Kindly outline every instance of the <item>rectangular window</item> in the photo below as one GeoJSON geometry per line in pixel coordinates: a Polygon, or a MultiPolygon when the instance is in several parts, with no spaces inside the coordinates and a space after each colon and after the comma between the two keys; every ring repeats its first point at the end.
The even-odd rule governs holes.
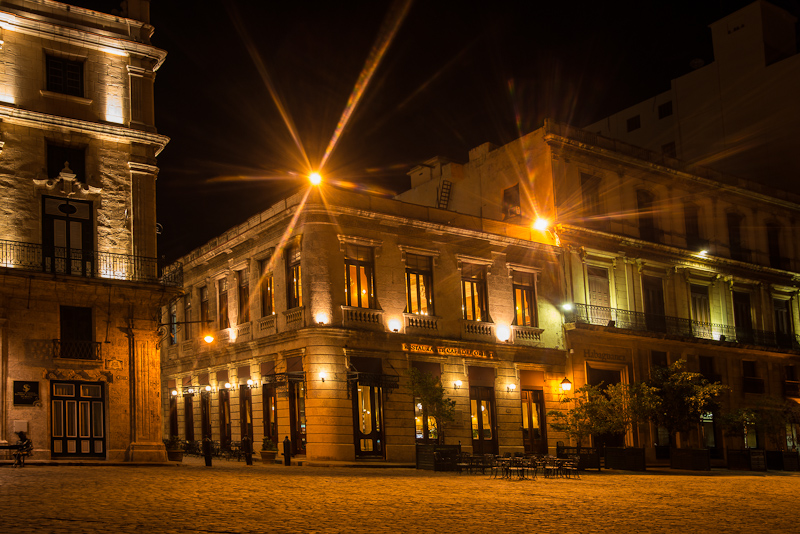
{"type": "Polygon", "coordinates": [[[287,309],[291,309],[303,306],[302,292],[301,263],[301,258],[300,251],[298,247],[293,246],[286,249],[287,279],[287,309]]]}
{"type": "Polygon", "coordinates": [[[461,271],[462,315],[462,319],[473,321],[488,321],[486,305],[486,270],[484,266],[469,264],[463,264],[461,271]]]}
{"type": "Polygon", "coordinates": [[[698,359],[699,363],[699,370],[700,374],[710,382],[716,382],[720,381],[720,377],[716,375],[714,365],[714,358],[711,356],[704,356],[700,355],[698,359]]]}
{"type": "Polygon", "coordinates": [[[210,320],[209,297],[208,292],[208,288],[204,286],[199,289],[200,299],[200,312],[201,330],[204,330],[209,327],[210,320]]]}
{"type": "Polygon", "coordinates": [[[346,306],[365,308],[376,308],[374,293],[374,274],[373,249],[369,247],[347,244],[345,248],[346,306]]]}
{"type": "Polygon", "coordinates": [[[647,241],[655,242],[659,242],[657,229],[655,224],[654,201],[654,197],[650,192],[643,190],[637,190],[637,202],[638,218],[640,238],[647,241]]]}
{"type": "Polygon", "coordinates": [[[83,68],[83,61],[75,61],[47,55],[46,58],[46,90],[53,92],[80,97],[84,97],[83,68]]]}
{"type": "Polygon", "coordinates": [[[183,299],[184,315],[184,320],[185,324],[183,326],[184,334],[183,338],[185,342],[191,339],[191,300],[189,295],[184,295],[183,299]]]}
{"type": "Polygon", "coordinates": [[[782,258],[780,243],[780,227],[776,224],[767,224],[767,244],[770,266],[777,269],[788,269],[787,261],[782,258]]]}
{"type": "Polygon", "coordinates": [[[507,219],[512,217],[521,215],[520,197],[519,184],[516,185],[503,191],[503,203],[504,217],[507,219]]]}
{"type": "Polygon", "coordinates": [[[260,281],[261,313],[263,318],[275,314],[274,287],[274,280],[272,272],[268,272],[270,261],[268,260],[262,260],[260,263],[260,281]]]}
{"type": "Polygon", "coordinates": [[[582,200],[584,209],[584,213],[587,218],[601,215],[600,197],[599,194],[601,178],[582,173],[580,175],[582,200]]]}
{"type": "Polygon", "coordinates": [[[673,105],[672,101],[668,101],[663,103],[658,106],[658,118],[661,119],[673,115],[673,105]]]}
{"type": "Polygon", "coordinates": [[[708,287],[700,285],[691,284],[690,289],[692,324],[693,335],[699,338],[706,339],[714,339],[714,335],[711,322],[710,309],[710,304],[708,291],[708,287]]]}
{"type": "Polygon", "coordinates": [[[743,391],[746,393],[763,394],[765,390],[764,379],[759,377],[756,361],[743,360],[742,363],[743,391]]]}
{"type": "Polygon", "coordinates": [[[641,126],[640,116],[636,115],[628,119],[626,124],[627,128],[627,132],[631,132],[640,128],[641,126]]]}
{"type": "Polygon", "coordinates": [[[421,315],[434,315],[433,304],[432,277],[432,257],[413,254],[406,254],[406,286],[407,300],[406,313],[421,315]]]}
{"type": "Polygon", "coordinates": [[[177,343],[177,302],[174,301],[169,304],[169,315],[168,319],[169,325],[169,332],[168,339],[171,346],[177,343]]]}
{"type": "Polygon", "coordinates": [[[699,208],[696,204],[690,203],[686,203],[684,206],[684,211],[685,233],[688,248],[696,252],[707,248],[707,241],[703,241],[701,237],[699,219],[699,208]]]}
{"type": "Polygon", "coordinates": [[[58,356],[62,358],[81,359],[87,360],[98,359],[94,338],[92,318],[92,308],[84,307],[60,306],[60,352],[58,356]]]}
{"type": "Polygon", "coordinates": [[[538,326],[535,283],[536,279],[534,274],[514,271],[512,279],[513,283],[514,312],[515,314],[513,324],[519,326],[525,326],[534,327],[538,326]]]}
{"type": "Polygon", "coordinates": [[[250,308],[249,285],[249,269],[245,269],[237,272],[238,290],[238,323],[241,324],[246,323],[250,321],[250,308]]]}
{"type": "Polygon", "coordinates": [[[743,217],[736,213],[728,213],[727,218],[730,252],[731,258],[740,261],[749,261],[749,256],[748,251],[745,250],[742,238],[742,223],[743,217]]]}
{"type": "Polygon", "coordinates": [[[229,328],[228,297],[227,293],[228,289],[228,283],[227,278],[223,278],[218,281],[218,325],[219,329],[224,329],[229,328]]]}

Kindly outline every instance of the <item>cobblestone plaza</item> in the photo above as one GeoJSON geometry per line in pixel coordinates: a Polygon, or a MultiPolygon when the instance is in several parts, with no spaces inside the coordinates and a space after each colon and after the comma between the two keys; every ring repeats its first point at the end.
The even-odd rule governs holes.
{"type": "Polygon", "coordinates": [[[278,532],[551,532],[555,533],[590,532],[789,532],[797,530],[797,491],[800,475],[717,471],[704,475],[688,475],[655,470],[640,474],[584,472],[581,479],[493,480],[485,476],[398,469],[246,465],[237,462],[215,461],[213,468],[205,468],[194,458],[181,464],[143,467],[29,466],[23,469],[0,466],[0,512],[3,533],[34,532],[211,532],[215,533],[278,532]]]}

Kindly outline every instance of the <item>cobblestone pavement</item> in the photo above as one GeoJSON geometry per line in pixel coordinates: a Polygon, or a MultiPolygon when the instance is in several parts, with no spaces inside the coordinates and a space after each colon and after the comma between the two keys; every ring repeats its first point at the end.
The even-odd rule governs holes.
{"type": "Polygon", "coordinates": [[[798,532],[800,475],[717,472],[705,476],[649,472],[638,474],[603,471],[583,474],[581,479],[494,480],[486,476],[397,469],[245,465],[237,462],[217,461],[208,469],[195,459],[188,459],[181,465],[107,467],[30,465],[22,469],[0,466],[0,533],[196,532],[203,533],[292,532],[532,532],[536,533],[639,532],[798,532]]]}

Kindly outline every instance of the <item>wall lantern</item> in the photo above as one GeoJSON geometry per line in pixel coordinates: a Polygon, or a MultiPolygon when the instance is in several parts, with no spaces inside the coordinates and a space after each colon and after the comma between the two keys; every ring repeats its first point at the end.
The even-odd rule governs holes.
{"type": "Polygon", "coordinates": [[[567,392],[571,390],[572,388],[572,383],[565,377],[563,381],[561,383],[561,388],[563,392],[567,392]]]}
{"type": "Polygon", "coordinates": [[[401,322],[397,319],[391,319],[388,324],[390,330],[396,333],[398,333],[401,327],[401,322]]]}
{"type": "Polygon", "coordinates": [[[214,336],[210,334],[206,334],[203,338],[204,341],[209,344],[213,342],[215,338],[214,337],[214,336]]]}
{"type": "Polygon", "coordinates": [[[572,311],[573,309],[573,305],[570,303],[565,303],[561,305],[563,311],[572,311]]]}
{"type": "Polygon", "coordinates": [[[174,390],[171,391],[171,395],[173,396],[177,396],[178,394],[177,390],[172,389],[174,390]]]}
{"type": "Polygon", "coordinates": [[[456,390],[460,388],[462,384],[462,381],[460,380],[456,380],[453,385],[456,390]]]}
{"type": "Polygon", "coordinates": [[[205,386],[205,391],[208,393],[210,393],[212,389],[210,385],[206,385],[208,386],[205,386]]]}
{"type": "Polygon", "coordinates": [[[319,373],[319,377],[322,382],[324,383],[327,376],[327,374],[323,371],[319,373]]]}
{"type": "Polygon", "coordinates": [[[511,393],[515,391],[516,387],[516,384],[512,383],[511,383],[507,385],[507,392],[511,393]]]}
{"type": "Polygon", "coordinates": [[[328,323],[329,321],[329,315],[323,312],[320,312],[315,315],[315,321],[316,321],[318,325],[322,326],[328,323]]]}

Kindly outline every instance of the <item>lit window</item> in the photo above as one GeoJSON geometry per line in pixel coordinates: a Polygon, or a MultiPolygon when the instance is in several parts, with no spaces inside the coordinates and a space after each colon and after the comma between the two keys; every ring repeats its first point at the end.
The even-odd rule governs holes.
{"type": "Polygon", "coordinates": [[[351,244],[347,244],[345,252],[346,306],[365,308],[376,308],[374,293],[374,273],[373,248],[351,244]]]}
{"type": "Polygon", "coordinates": [[[260,262],[261,270],[260,283],[261,309],[262,317],[266,317],[275,314],[274,288],[274,280],[273,273],[267,271],[269,264],[269,260],[263,260],[260,262]]]}
{"type": "Polygon", "coordinates": [[[246,323],[250,321],[249,282],[249,269],[244,269],[237,272],[238,288],[238,323],[241,324],[246,323]]]}
{"type": "Polygon", "coordinates": [[[472,264],[464,264],[461,271],[462,311],[462,318],[466,320],[477,321],[488,321],[488,317],[486,309],[486,292],[485,267],[472,264]]]}
{"type": "Polygon", "coordinates": [[[228,294],[227,296],[228,285],[227,278],[221,278],[218,283],[218,317],[219,329],[225,329],[230,326],[228,310],[228,294]]]}
{"type": "Polygon", "coordinates": [[[519,326],[525,326],[534,327],[538,326],[538,322],[536,302],[536,290],[535,286],[536,278],[534,274],[514,271],[513,277],[514,310],[515,314],[513,324],[519,326]]]}
{"type": "Polygon", "coordinates": [[[289,247],[286,251],[287,273],[287,309],[297,308],[303,306],[302,291],[301,266],[301,258],[299,248],[295,247],[289,247]]]}
{"type": "Polygon", "coordinates": [[[431,257],[413,254],[406,254],[406,281],[407,303],[406,312],[418,315],[434,315],[433,304],[431,257]]]}

